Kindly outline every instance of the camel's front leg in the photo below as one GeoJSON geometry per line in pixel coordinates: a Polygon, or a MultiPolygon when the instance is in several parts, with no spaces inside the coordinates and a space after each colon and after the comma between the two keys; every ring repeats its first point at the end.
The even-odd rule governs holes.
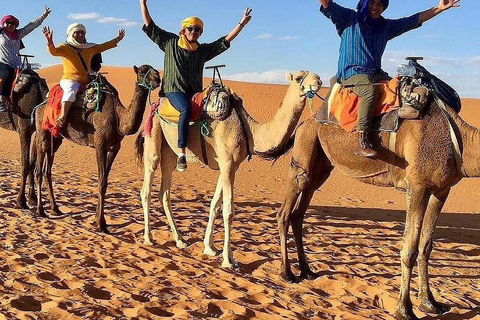
{"type": "Polygon", "coordinates": [[[42,199],[42,187],[43,171],[45,159],[45,155],[49,150],[48,135],[42,132],[37,134],[36,149],[37,157],[35,169],[35,176],[37,195],[37,209],[36,211],[39,216],[43,217],[47,217],[44,210],[42,199]]]}
{"type": "Polygon", "coordinates": [[[222,192],[223,194],[223,211],[224,233],[223,260],[222,267],[230,268],[237,267],[237,263],[234,261],[233,254],[231,247],[231,230],[234,214],[234,203],[233,194],[235,174],[236,169],[233,164],[227,164],[224,168],[220,167],[221,173],[220,175],[223,182],[222,192]]]}
{"type": "Polygon", "coordinates": [[[104,208],[105,196],[107,188],[108,181],[107,164],[107,148],[104,142],[95,142],[96,148],[95,146],[98,172],[98,198],[96,212],[96,223],[99,230],[100,231],[108,234],[107,224],[104,215],[104,208]]]}
{"type": "Polygon", "coordinates": [[[161,183],[160,192],[162,199],[163,208],[172,232],[172,234],[178,248],[185,248],[187,245],[183,240],[182,236],[179,232],[174,218],[172,213],[171,204],[171,198],[170,191],[172,179],[172,173],[176,166],[176,160],[177,158],[175,154],[168,145],[164,139],[162,142],[161,157],[161,166],[162,178],[161,183]]]}
{"type": "Polygon", "coordinates": [[[209,215],[209,219],[207,225],[204,241],[204,254],[212,256],[215,256],[217,252],[215,248],[214,249],[213,234],[214,224],[215,218],[220,209],[220,198],[222,195],[222,189],[223,183],[221,177],[219,177],[214,195],[211,202],[209,215]]]}
{"type": "Polygon", "coordinates": [[[433,248],[433,232],[434,232],[438,217],[449,194],[450,188],[433,194],[430,198],[425,217],[423,222],[419,245],[418,269],[419,279],[419,290],[420,310],[427,313],[443,314],[449,311],[450,307],[436,301],[430,289],[429,284],[428,268],[430,255],[433,248]]]}
{"type": "Polygon", "coordinates": [[[400,293],[397,302],[395,317],[398,320],[409,320],[418,319],[413,312],[412,303],[410,297],[410,283],[412,270],[418,255],[418,247],[421,229],[425,213],[430,195],[424,187],[418,184],[407,184],[407,208],[405,228],[402,245],[401,256],[401,263],[402,271],[400,293]]]}
{"type": "Polygon", "coordinates": [[[21,172],[20,188],[19,192],[17,196],[17,202],[14,208],[21,209],[28,209],[25,193],[25,190],[27,179],[33,168],[31,167],[30,162],[30,149],[31,135],[31,131],[24,129],[19,129],[21,156],[20,162],[21,172]]]}
{"type": "Polygon", "coordinates": [[[56,152],[59,148],[62,143],[62,139],[57,138],[53,140],[53,153],[51,150],[46,154],[47,160],[46,169],[45,171],[48,188],[48,194],[52,212],[56,215],[61,215],[63,214],[60,210],[56,202],[53,189],[52,170],[53,165],[54,161],[54,156],[56,152]]]}
{"type": "Polygon", "coordinates": [[[30,168],[28,176],[28,181],[29,187],[27,201],[30,206],[34,206],[36,205],[35,182],[34,172],[35,170],[37,157],[36,140],[36,133],[35,131],[31,137],[30,150],[30,157],[29,161],[30,165],[30,168]]]}

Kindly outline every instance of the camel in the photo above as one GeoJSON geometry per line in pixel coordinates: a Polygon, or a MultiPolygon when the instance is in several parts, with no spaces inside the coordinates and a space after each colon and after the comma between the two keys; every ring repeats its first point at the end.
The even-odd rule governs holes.
{"type": "Polygon", "coordinates": [[[314,193],[328,178],[334,167],[338,167],[345,175],[366,183],[405,190],[407,201],[406,220],[401,253],[401,285],[394,318],[404,320],[417,319],[413,311],[410,295],[410,282],[413,265],[418,262],[420,309],[425,312],[440,314],[447,312],[451,307],[440,303],[435,299],[429,287],[428,274],[429,259],[433,246],[432,236],[440,213],[452,187],[464,177],[480,177],[480,167],[478,161],[480,154],[480,131],[469,125],[454,111],[436,98],[428,101],[423,119],[404,121],[396,134],[396,142],[392,143],[394,133],[383,132],[373,137],[374,148],[380,153],[376,159],[369,159],[355,154],[357,133],[347,132],[337,125],[330,123],[322,124],[312,119],[300,125],[296,133],[288,179],[285,198],[277,216],[281,247],[281,276],[289,281],[295,281],[297,277],[291,272],[287,250],[287,236],[288,228],[291,224],[296,244],[301,278],[315,278],[316,276],[309,267],[304,251],[302,239],[302,226],[305,213],[314,193]]]}
{"type": "Polygon", "coordinates": [[[37,214],[44,217],[46,216],[42,202],[41,193],[42,178],[44,174],[48,184],[49,199],[52,211],[58,215],[62,214],[57,205],[53,194],[51,170],[54,159],[54,155],[65,137],[75,143],[95,148],[98,171],[98,199],[96,211],[96,221],[98,229],[105,233],[109,233],[104,215],[104,203],[108,180],[108,176],[115,158],[121,146],[121,142],[125,136],[134,134],[140,127],[147,100],[151,91],[160,85],[160,73],[148,64],[133,68],[136,74],[136,82],[133,96],[129,107],[125,108],[119,99],[117,90],[110,84],[106,83],[110,92],[105,93],[102,101],[101,112],[85,112],[84,108],[71,108],[68,117],[68,122],[62,129],[62,136],[53,139],[50,132],[42,129],[42,120],[45,107],[39,108],[36,113],[36,142],[37,158],[35,175],[37,190],[37,214]]]}
{"type": "Polygon", "coordinates": [[[27,178],[29,178],[29,182],[28,203],[35,204],[35,198],[33,172],[33,165],[30,161],[30,147],[33,133],[35,132],[35,125],[31,121],[31,115],[35,107],[44,101],[48,92],[47,82],[34,71],[30,69],[22,70],[14,87],[12,99],[13,108],[12,113],[6,112],[0,113],[0,127],[17,132],[20,139],[20,144],[21,160],[20,158],[21,173],[20,188],[17,196],[15,208],[22,209],[28,209],[27,200],[25,193],[27,178]]]}
{"type": "MultiPolygon", "coordinates": [[[[298,122],[306,103],[307,95],[315,93],[320,89],[322,83],[318,75],[304,71],[299,71],[295,75],[287,74],[287,79],[290,83],[283,101],[272,121],[261,125],[251,117],[244,108],[242,100],[234,94],[230,96],[230,102],[233,106],[233,110],[228,118],[222,121],[210,120],[211,134],[205,138],[206,152],[206,160],[202,155],[200,130],[191,130],[189,135],[188,150],[213,170],[220,170],[216,188],[210,207],[209,218],[204,240],[204,254],[215,256],[216,252],[213,245],[213,230],[215,217],[220,209],[220,198],[223,194],[223,210],[224,232],[223,260],[222,267],[230,268],[239,266],[234,261],[230,243],[231,239],[231,225],[233,220],[234,210],[233,194],[235,175],[239,166],[249,155],[254,154],[267,159],[278,152],[284,153],[283,149],[287,144],[298,122]]],[[[155,117],[152,130],[151,136],[138,135],[136,145],[136,151],[139,162],[143,157],[144,169],[144,181],[141,194],[145,225],[144,232],[144,244],[152,244],[153,240],[149,224],[149,215],[151,199],[151,189],[155,170],[159,164],[162,177],[160,191],[164,210],[172,232],[177,247],[184,248],[186,244],[179,233],[172,212],[170,198],[170,190],[172,178],[172,172],[175,168],[177,156],[174,152],[177,139],[177,128],[155,117]]]]}

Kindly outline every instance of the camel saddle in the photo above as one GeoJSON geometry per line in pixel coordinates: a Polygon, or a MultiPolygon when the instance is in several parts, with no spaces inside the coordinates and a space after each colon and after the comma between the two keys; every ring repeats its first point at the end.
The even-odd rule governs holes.
{"type": "MultiPolygon", "coordinates": [[[[377,100],[377,106],[374,112],[374,117],[371,130],[376,131],[391,131],[396,132],[399,127],[401,119],[420,119],[422,110],[428,99],[429,91],[424,87],[410,81],[402,77],[396,77],[389,81],[382,81],[378,84],[379,96],[377,100]]],[[[355,94],[352,89],[344,87],[333,78],[331,89],[324,103],[317,113],[316,120],[321,123],[331,122],[339,125],[347,131],[355,131],[358,124],[358,112],[360,97],[355,94]]]]}
{"type": "MultiPolygon", "coordinates": [[[[95,111],[100,112],[101,110],[102,92],[111,92],[108,86],[105,85],[106,79],[99,74],[94,80],[80,88],[77,94],[76,99],[72,105],[72,108],[81,108],[85,109],[85,116],[87,116],[87,112],[95,111]]],[[[60,137],[60,128],[56,122],[56,120],[60,114],[61,108],[61,101],[63,94],[63,89],[58,84],[51,88],[47,96],[48,100],[45,109],[43,118],[42,127],[45,130],[50,130],[53,137],[60,137]]]]}
{"type": "MultiPolygon", "coordinates": [[[[219,85],[210,85],[201,92],[196,93],[191,99],[192,114],[190,120],[192,122],[209,119],[223,121],[231,114],[231,107],[220,99],[219,98],[220,92],[224,92],[229,95],[233,93],[230,88],[219,85]]],[[[157,114],[163,119],[174,123],[178,123],[180,115],[180,112],[175,109],[168,99],[164,97],[160,99],[159,106],[156,110],[157,114]]]]}

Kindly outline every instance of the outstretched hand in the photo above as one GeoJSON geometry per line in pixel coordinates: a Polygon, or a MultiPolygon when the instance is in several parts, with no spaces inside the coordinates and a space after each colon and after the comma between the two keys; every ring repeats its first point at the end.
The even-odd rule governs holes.
{"type": "Polygon", "coordinates": [[[43,33],[47,41],[48,46],[53,44],[53,30],[52,30],[47,26],[45,26],[42,30],[43,33]]]}
{"type": "Polygon", "coordinates": [[[125,33],[125,29],[120,29],[118,33],[118,36],[116,37],[117,43],[121,41],[124,37],[126,32],[125,33]]]}
{"type": "Polygon", "coordinates": [[[46,17],[51,13],[51,9],[45,5],[45,7],[43,15],[46,17]]]}
{"type": "Polygon", "coordinates": [[[460,0],[440,0],[439,3],[438,8],[443,11],[444,11],[453,7],[460,7],[460,0]]]}
{"type": "Polygon", "coordinates": [[[252,9],[248,7],[247,7],[240,22],[241,25],[245,25],[251,20],[252,16],[250,15],[252,11],[252,9]]]}

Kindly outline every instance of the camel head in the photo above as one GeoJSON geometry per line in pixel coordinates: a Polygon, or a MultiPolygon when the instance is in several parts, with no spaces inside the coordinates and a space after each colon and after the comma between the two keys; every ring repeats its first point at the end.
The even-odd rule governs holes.
{"type": "Polygon", "coordinates": [[[42,78],[34,71],[29,69],[25,69],[20,72],[17,81],[14,86],[14,92],[17,93],[21,93],[27,91],[34,84],[38,84],[39,82],[41,87],[47,87],[47,85],[45,81],[46,80],[42,78]]]}
{"type": "Polygon", "coordinates": [[[137,75],[137,84],[140,86],[145,88],[149,90],[153,90],[159,87],[161,82],[161,78],[159,72],[151,66],[149,65],[143,65],[139,67],[134,66],[134,70],[137,75]]]}
{"type": "Polygon", "coordinates": [[[286,76],[287,81],[290,83],[290,87],[296,89],[298,92],[299,96],[304,97],[304,96],[312,98],[315,93],[321,88],[322,82],[320,78],[317,74],[302,70],[297,72],[293,76],[291,73],[287,73],[286,76]]]}

